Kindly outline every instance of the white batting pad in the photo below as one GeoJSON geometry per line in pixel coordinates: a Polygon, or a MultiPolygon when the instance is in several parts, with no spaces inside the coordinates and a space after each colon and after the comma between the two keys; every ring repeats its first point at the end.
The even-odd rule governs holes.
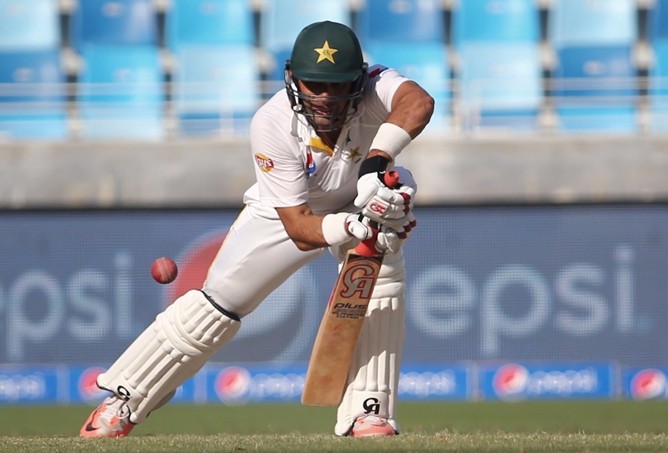
{"type": "Polygon", "coordinates": [[[168,308],[157,316],[155,321],[136,339],[105,373],[98,375],[97,385],[128,399],[128,406],[131,411],[130,422],[141,423],[150,412],[168,401],[176,388],[199,371],[209,358],[236,334],[240,326],[240,322],[229,318],[217,310],[200,291],[192,290],[180,297],[168,308]]]}
{"type": "Polygon", "coordinates": [[[402,254],[386,256],[380,272],[381,278],[377,281],[373,296],[369,304],[363,328],[357,344],[348,377],[348,383],[341,403],[338,408],[335,435],[346,436],[357,418],[366,415],[375,415],[386,419],[398,433],[400,428],[396,420],[396,408],[401,359],[405,335],[405,275],[402,254]]]}

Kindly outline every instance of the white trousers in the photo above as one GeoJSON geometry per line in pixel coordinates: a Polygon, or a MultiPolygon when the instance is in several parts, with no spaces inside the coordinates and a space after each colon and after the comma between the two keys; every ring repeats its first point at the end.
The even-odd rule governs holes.
{"type": "Polygon", "coordinates": [[[255,310],[264,299],[299,269],[314,259],[322,255],[325,249],[319,249],[307,252],[299,250],[287,234],[275,209],[256,206],[246,206],[230,228],[221,248],[211,265],[202,289],[220,306],[242,318],[255,310]]]}

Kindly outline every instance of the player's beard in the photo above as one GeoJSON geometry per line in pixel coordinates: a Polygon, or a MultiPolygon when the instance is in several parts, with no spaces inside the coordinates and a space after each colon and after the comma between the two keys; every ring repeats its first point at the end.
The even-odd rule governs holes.
{"type": "Polygon", "coordinates": [[[301,114],[303,114],[311,126],[318,132],[330,132],[342,129],[354,113],[350,111],[352,100],[347,100],[334,103],[329,103],[332,105],[321,105],[305,101],[303,105],[301,114]]]}

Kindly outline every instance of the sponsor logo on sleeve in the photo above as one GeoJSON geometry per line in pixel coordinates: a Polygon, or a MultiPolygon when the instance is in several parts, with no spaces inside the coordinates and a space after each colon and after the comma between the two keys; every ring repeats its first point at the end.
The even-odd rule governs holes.
{"type": "Polygon", "coordinates": [[[260,169],[264,172],[269,172],[274,168],[274,164],[271,158],[268,157],[260,153],[254,155],[257,164],[260,169]]]}

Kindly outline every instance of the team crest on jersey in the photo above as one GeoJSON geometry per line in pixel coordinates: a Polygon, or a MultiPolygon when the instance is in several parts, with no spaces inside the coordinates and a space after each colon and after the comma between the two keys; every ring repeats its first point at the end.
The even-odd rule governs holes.
{"type": "Polygon", "coordinates": [[[352,140],[350,136],[350,131],[348,131],[345,141],[345,146],[347,149],[342,150],[342,154],[344,158],[354,162],[356,165],[361,159],[362,154],[359,150],[360,146],[354,147],[349,147],[352,140]]]}
{"type": "Polygon", "coordinates": [[[274,168],[274,164],[272,160],[268,157],[260,153],[254,155],[257,164],[261,171],[265,172],[269,172],[274,168]]]}

